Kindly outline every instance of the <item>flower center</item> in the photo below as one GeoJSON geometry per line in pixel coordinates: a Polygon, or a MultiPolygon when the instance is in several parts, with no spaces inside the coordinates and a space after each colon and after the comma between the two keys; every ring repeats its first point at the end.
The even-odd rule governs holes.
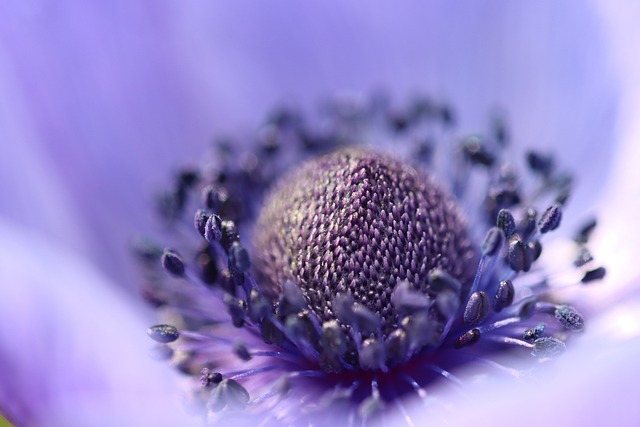
{"type": "Polygon", "coordinates": [[[424,305],[428,315],[429,330],[432,336],[422,344],[439,345],[438,337],[448,319],[448,314],[437,308],[435,301],[442,292],[459,300],[470,288],[477,263],[475,252],[466,231],[465,222],[453,198],[427,175],[390,156],[356,149],[344,149],[306,163],[283,179],[268,198],[256,225],[253,253],[261,290],[275,300],[282,294],[285,282],[292,282],[299,287],[309,308],[325,322],[338,321],[343,327],[359,329],[371,338],[387,338],[400,327],[401,316],[411,301],[398,302],[403,296],[420,295],[414,304],[424,305]],[[448,288],[429,278],[438,272],[449,276],[455,284],[448,288]],[[358,306],[362,316],[369,316],[369,324],[358,316],[358,306]],[[356,304],[355,315],[351,303],[345,304],[351,298],[356,304]],[[402,282],[404,294],[397,292],[402,282]]]}

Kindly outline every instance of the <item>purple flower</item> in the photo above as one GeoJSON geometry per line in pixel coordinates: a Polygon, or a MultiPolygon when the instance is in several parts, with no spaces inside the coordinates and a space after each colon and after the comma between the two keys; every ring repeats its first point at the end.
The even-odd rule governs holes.
{"type": "MultiPolygon", "coordinates": [[[[572,384],[607,391],[606,396],[625,396],[635,372],[621,373],[618,367],[637,354],[637,346],[616,344],[623,338],[637,336],[633,318],[614,299],[635,294],[627,285],[636,279],[628,243],[634,241],[632,221],[624,207],[633,203],[633,145],[631,119],[638,93],[631,84],[638,66],[627,53],[627,16],[608,6],[571,10],[555,5],[504,7],[471,4],[390,5],[362,11],[361,6],[341,4],[302,7],[284,2],[267,5],[235,3],[224,8],[200,4],[176,8],[160,5],[144,10],[128,4],[97,7],[71,2],[54,7],[36,4],[2,5],[2,39],[0,84],[3,155],[0,164],[3,232],[0,354],[2,379],[0,409],[19,424],[69,424],[71,420],[84,420],[83,426],[119,421],[137,426],[164,415],[178,388],[159,380],[170,373],[146,360],[144,337],[135,337],[152,318],[126,296],[138,281],[126,242],[136,232],[153,234],[149,194],[177,164],[195,160],[213,135],[257,123],[264,112],[285,97],[308,107],[325,94],[345,90],[364,94],[381,85],[400,95],[417,88],[451,100],[465,129],[480,129],[491,106],[500,104],[507,112],[517,149],[534,146],[543,152],[552,146],[558,160],[578,174],[581,184],[562,220],[575,221],[583,210],[602,212],[602,231],[592,248],[613,273],[603,290],[572,298],[601,328],[586,329],[583,346],[567,353],[560,387],[524,384],[521,394],[499,392],[501,385],[479,391],[474,399],[479,414],[505,413],[532,396],[537,406],[559,401],[550,417],[584,417],[578,398],[566,398],[572,384]],[[617,363],[602,374],[580,382],[591,356],[617,363]],[[489,389],[507,403],[499,409],[486,401],[489,389]],[[145,396],[146,403],[132,403],[134,396],[145,396]]],[[[629,422],[633,410],[627,407],[618,420],[629,422]]],[[[528,420],[526,410],[512,416],[528,420]]]]}

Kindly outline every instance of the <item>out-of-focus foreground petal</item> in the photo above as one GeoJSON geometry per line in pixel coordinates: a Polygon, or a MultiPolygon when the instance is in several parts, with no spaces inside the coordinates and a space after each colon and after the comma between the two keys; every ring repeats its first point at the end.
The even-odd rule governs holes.
{"type": "MultiPolygon", "coordinates": [[[[623,427],[637,426],[640,419],[640,407],[632,402],[640,391],[640,372],[637,368],[637,362],[640,357],[640,322],[637,317],[640,306],[640,299],[636,299],[607,313],[590,325],[586,335],[572,345],[568,351],[554,363],[541,367],[533,375],[524,377],[518,382],[488,376],[476,384],[467,381],[463,397],[459,391],[430,390],[443,401],[456,402],[455,408],[464,410],[450,411],[444,417],[431,420],[416,401],[408,410],[418,426],[428,419],[430,425],[437,426],[521,426],[525,427],[544,426],[592,426],[613,425],[623,427]]],[[[400,417],[393,426],[407,426],[405,420],[400,417]]],[[[469,377],[478,373],[468,372],[469,377]]]]}
{"type": "Polygon", "coordinates": [[[78,237],[71,243],[110,276],[127,287],[136,279],[125,245],[133,233],[150,231],[150,194],[179,163],[195,160],[218,130],[253,129],[268,110],[283,100],[310,107],[323,97],[343,90],[366,94],[382,86],[397,98],[417,90],[451,102],[465,131],[486,127],[492,106],[506,110],[513,132],[514,146],[554,150],[567,168],[576,170],[589,163],[591,173],[581,176],[575,204],[584,206],[598,195],[610,166],[611,150],[602,150],[602,141],[614,141],[610,134],[618,93],[609,68],[606,43],[593,5],[580,2],[498,2],[400,1],[370,5],[336,0],[321,2],[272,1],[196,2],[154,2],[143,7],[128,1],[100,3],[71,0],[56,2],[4,2],[0,7],[0,85],[2,104],[0,123],[11,123],[10,133],[0,135],[8,150],[1,165],[0,191],[20,201],[5,207],[12,219],[52,234],[78,237]],[[62,184],[64,211],[76,217],[70,220],[51,207],[35,215],[32,201],[41,186],[29,162],[15,162],[16,143],[31,146],[52,179],[62,184]],[[17,179],[29,172],[29,180],[17,179]]]}
{"type": "Polygon", "coordinates": [[[24,230],[17,229],[15,225],[0,219],[2,242],[0,249],[0,403],[0,410],[19,425],[96,426],[181,425],[188,425],[182,411],[173,373],[147,356],[148,344],[145,333],[147,323],[120,292],[83,260],[24,230]]]}

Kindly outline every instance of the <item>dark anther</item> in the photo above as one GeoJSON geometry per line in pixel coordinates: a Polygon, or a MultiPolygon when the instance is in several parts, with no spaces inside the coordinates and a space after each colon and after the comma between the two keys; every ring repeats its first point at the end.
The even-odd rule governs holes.
{"type": "Polygon", "coordinates": [[[516,227],[515,219],[509,210],[505,209],[502,209],[498,212],[496,224],[498,228],[502,230],[506,238],[510,238],[515,231],[516,227]]]}
{"type": "Polygon", "coordinates": [[[156,325],[149,327],[146,334],[155,341],[163,344],[170,343],[176,341],[179,337],[179,333],[177,329],[173,326],[164,324],[156,325]]]}
{"type": "Polygon", "coordinates": [[[487,233],[483,242],[481,248],[482,255],[487,256],[494,256],[498,253],[502,246],[504,238],[503,232],[500,228],[496,227],[492,227],[487,233]]]}
{"type": "Polygon", "coordinates": [[[239,272],[244,273],[248,271],[250,267],[250,261],[248,253],[244,247],[237,241],[233,243],[229,251],[229,263],[233,265],[239,272]]]}
{"type": "Polygon", "coordinates": [[[185,266],[182,260],[179,255],[175,252],[170,250],[165,250],[162,255],[161,260],[162,265],[164,269],[172,275],[178,277],[182,277],[185,272],[185,266]]]}
{"type": "Polygon", "coordinates": [[[480,164],[485,166],[489,166],[493,165],[495,158],[493,154],[489,152],[485,144],[481,141],[480,137],[476,136],[472,136],[465,139],[463,143],[463,150],[465,157],[473,163],[480,164]]]}
{"type": "Polygon", "coordinates": [[[170,222],[176,220],[182,213],[187,200],[187,191],[183,188],[178,188],[178,189],[166,192],[162,194],[157,198],[156,205],[159,213],[165,220],[170,222]]]}
{"type": "Polygon", "coordinates": [[[210,216],[210,213],[202,209],[198,209],[194,216],[194,225],[196,230],[204,237],[205,237],[206,224],[210,216]]]}
{"type": "Polygon", "coordinates": [[[287,280],[283,285],[282,294],[282,300],[280,308],[281,314],[285,315],[292,313],[296,313],[302,309],[307,305],[303,292],[297,284],[291,280],[287,280]]]}
{"type": "Polygon", "coordinates": [[[553,157],[545,155],[533,151],[527,152],[527,162],[531,170],[542,175],[546,177],[550,175],[553,169],[554,164],[553,161],[553,157]]]}
{"type": "Polygon", "coordinates": [[[264,318],[260,325],[261,336],[263,340],[266,344],[270,344],[281,345],[285,338],[283,332],[268,318],[264,318]]]}
{"type": "Polygon", "coordinates": [[[157,344],[152,347],[149,351],[149,355],[152,359],[160,361],[167,361],[172,358],[174,354],[174,350],[170,347],[166,345],[162,344],[157,344]]]}
{"type": "Polygon", "coordinates": [[[466,346],[469,346],[479,341],[480,337],[481,337],[481,333],[479,329],[474,328],[464,333],[459,337],[458,337],[454,343],[454,348],[459,349],[466,346]]]}
{"type": "Polygon", "coordinates": [[[358,354],[360,367],[367,370],[376,370],[385,368],[386,355],[384,343],[370,337],[363,342],[358,354]]]}
{"type": "Polygon", "coordinates": [[[203,386],[208,387],[214,384],[219,384],[223,379],[222,374],[218,372],[214,372],[207,368],[203,368],[201,372],[200,380],[203,386]]]}
{"type": "Polygon", "coordinates": [[[509,137],[509,133],[506,127],[504,120],[496,116],[492,121],[492,128],[494,136],[497,142],[502,146],[506,146],[508,142],[509,137]]]}
{"type": "Polygon", "coordinates": [[[438,293],[436,297],[436,306],[440,314],[446,318],[450,318],[456,313],[458,309],[460,304],[460,300],[457,294],[450,290],[445,290],[438,293]]]}
{"type": "Polygon", "coordinates": [[[221,222],[221,228],[222,232],[221,243],[224,249],[228,252],[234,242],[238,241],[239,237],[236,225],[233,221],[226,220],[221,222]]]}
{"type": "Polygon", "coordinates": [[[577,243],[582,244],[586,244],[597,225],[597,220],[594,218],[582,226],[577,233],[574,239],[577,243]]]}
{"type": "Polygon", "coordinates": [[[429,163],[431,161],[433,154],[433,141],[428,139],[424,139],[419,142],[415,152],[416,158],[425,163],[429,163]]]}
{"type": "Polygon", "coordinates": [[[427,309],[430,305],[430,300],[427,296],[413,289],[408,281],[401,281],[395,288],[391,296],[391,302],[400,314],[410,314],[416,311],[427,309]]]}
{"type": "Polygon", "coordinates": [[[190,189],[199,182],[200,176],[198,170],[192,169],[185,169],[180,171],[177,178],[177,182],[178,188],[190,189]]]}
{"type": "Polygon", "coordinates": [[[537,212],[534,208],[528,208],[519,223],[518,230],[521,237],[526,240],[534,233],[536,228],[537,212]]]}
{"type": "Polygon", "coordinates": [[[354,326],[356,326],[360,332],[361,331],[365,333],[371,333],[379,331],[381,326],[381,319],[377,314],[373,312],[363,305],[355,302],[352,309],[354,326]]]}
{"type": "Polygon", "coordinates": [[[477,324],[485,320],[489,312],[489,299],[484,291],[476,291],[471,295],[464,311],[463,318],[464,322],[468,324],[477,324]]]}
{"type": "Polygon", "coordinates": [[[401,329],[394,329],[387,337],[385,341],[385,349],[388,359],[393,362],[399,363],[405,360],[408,355],[409,347],[409,341],[406,332],[401,329]]]}
{"type": "Polygon", "coordinates": [[[215,214],[211,214],[208,218],[205,224],[205,231],[203,235],[208,242],[212,243],[220,241],[223,235],[222,228],[222,222],[220,217],[215,214]]]}
{"type": "Polygon", "coordinates": [[[426,312],[418,312],[410,316],[404,317],[401,322],[401,326],[406,332],[409,339],[410,348],[417,349],[427,346],[438,346],[440,339],[438,332],[439,325],[437,321],[430,319],[426,312]]]}
{"type": "Polygon", "coordinates": [[[255,323],[260,322],[265,318],[269,317],[272,313],[272,309],[270,303],[255,289],[251,289],[249,296],[248,306],[250,319],[255,323]]]}
{"type": "Polygon", "coordinates": [[[536,357],[548,358],[555,357],[561,354],[565,351],[566,347],[564,343],[556,338],[550,337],[543,337],[536,339],[533,343],[533,349],[531,354],[536,357]]]}
{"type": "Polygon", "coordinates": [[[519,317],[523,320],[530,318],[536,311],[537,307],[537,301],[533,300],[526,303],[521,307],[519,313],[519,317]]]}
{"type": "Polygon", "coordinates": [[[584,325],[584,320],[582,316],[572,307],[568,305],[560,305],[555,311],[555,317],[563,327],[569,330],[574,331],[579,331],[583,329],[584,325]]]}
{"type": "Polygon", "coordinates": [[[532,258],[532,261],[536,261],[540,256],[542,252],[542,245],[539,240],[534,240],[536,241],[529,242],[527,245],[528,250],[531,254],[532,258]]]}
{"type": "Polygon", "coordinates": [[[227,191],[223,188],[217,187],[218,186],[209,185],[202,190],[202,204],[207,208],[214,211],[219,213],[221,211],[222,207],[229,199],[229,195],[227,191]]]}
{"type": "Polygon", "coordinates": [[[271,155],[275,153],[280,149],[281,145],[281,134],[280,130],[276,125],[268,124],[261,129],[258,136],[261,148],[267,154],[271,155]]]}
{"type": "Polygon", "coordinates": [[[522,339],[529,343],[533,343],[536,340],[541,337],[544,332],[545,327],[544,323],[540,323],[540,324],[524,331],[524,334],[522,334],[522,339]]]}
{"type": "Polygon", "coordinates": [[[252,359],[252,357],[249,351],[245,345],[241,343],[236,343],[233,347],[233,352],[237,357],[243,361],[248,361],[252,359]]]}
{"type": "Polygon", "coordinates": [[[566,205],[567,202],[572,193],[571,194],[572,190],[571,187],[565,187],[561,188],[555,199],[555,203],[560,205],[562,206],[566,205]]]}
{"type": "Polygon", "coordinates": [[[603,279],[606,273],[606,269],[603,267],[598,267],[598,268],[591,270],[587,271],[581,280],[581,282],[585,284],[593,281],[603,279]]]}
{"type": "Polygon", "coordinates": [[[236,298],[229,294],[224,294],[224,302],[227,307],[232,320],[233,325],[239,328],[244,326],[246,313],[246,303],[243,301],[236,298]]]}
{"type": "Polygon", "coordinates": [[[215,283],[218,277],[219,273],[215,260],[209,250],[209,247],[206,247],[197,254],[196,261],[197,266],[200,272],[200,276],[203,282],[210,285],[215,283]]]}
{"type": "Polygon", "coordinates": [[[547,208],[547,209],[542,215],[538,223],[539,231],[543,234],[556,229],[560,225],[562,214],[561,206],[557,204],[553,204],[547,208]]]}
{"type": "Polygon", "coordinates": [[[574,265],[577,267],[581,267],[587,264],[593,260],[593,257],[590,252],[586,247],[582,246],[578,249],[578,254],[576,257],[574,261],[574,265]]]}
{"type": "Polygon", "coordinates": [[[451,108],[447,105],[441,105],[439,109],[439,114],[443,124],[447,127],[452,127],[455,123],[455,116],[451,108]]]}
{"type": "Polygon", "coordinates": [[[431,290],[437,293],[447,289],[453,290],[456,294],[460,293],[462,286],[460,282],[446,272],[441,269],[437,268],[430,271],[428,275],[428,279],[430,286],[431,290]]]}
{"type": "Polygon", "coordinates": [[[247,390],[235,380],[229,379],[223,379],[212,391],[207,403],[207,408],[213,412],[219,412],[227,406],[231,409],[236,410],[244,409],[249,402],[250,396],[247,390]]]}
{"type": "Polygon", "coordinates": [[[515,293],[515,289],[513,283],[509,280],[502,280],[499,285],[494,299],[494,311],[499,312],[504,308],[510,306],[513,302],[514,297],[515,293]]]}
{"type": "Polygon", "coordinates": [[[525,271],[529,271],[533,260],[533,253],[523,241],[519,238],[514,238],[509,243],[507,258],[510,267],[516,272],[525,271]]]}
{"type": "Polygon", "coordinates": [[[325,353],[331,357],[341,357],[346,353],[347,347],[347,341],[343,331],[335,319],[324,323],[322,327],[321,345],[325,353]]]}
{"type": "Polygon", "coordinates": [[[394,131],[398,133],[402,132],[408,128],[410,124],[410,117],[406,114],[397,110],[393,110],[388,113],[388,118],[389,124],[394,131]]]}
{"type": "Polygon", "coordinates": [[[134,240],[132,245],[134,252],[140,260],[146,264],[153,264],[157,263],[157,260],[162,256],[163,250],[157,245],[152,241],[146,238],[141,237],[134,240]]]}

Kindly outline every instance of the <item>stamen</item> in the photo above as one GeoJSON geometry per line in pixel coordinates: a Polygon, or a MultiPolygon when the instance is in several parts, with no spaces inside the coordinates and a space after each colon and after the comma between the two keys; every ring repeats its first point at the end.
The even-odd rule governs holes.
{"type": "Polygon", "coordinates": [[[147,333],[149,337],[158,342],[164,344],[173,342],[177,340],[180,336],[179,332],[174,326],[163,324],[157,325],[148,328],[147,333]]]}

